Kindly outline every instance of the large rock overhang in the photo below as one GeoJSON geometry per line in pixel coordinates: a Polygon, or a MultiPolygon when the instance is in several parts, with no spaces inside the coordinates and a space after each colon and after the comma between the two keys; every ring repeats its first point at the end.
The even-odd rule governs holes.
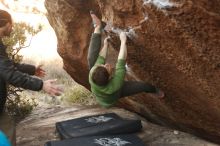
{"type": "Polygon", "coordinates": [[[165,91],[166,95],[165,100],[160,100],[149,94],[141,94],[121,100],[119,105],[136,112],[155,122],[176,127],[186,131],[194,133],[216,142],[220,143],[220,3],[216,0],[209,1],[205,0],[196,1],[194,0],[173,1],[147,0],[100,0],[89,1],[83,0],[46,0],[45,4],[48,11],[48,20],[55,31],[58,39],[58,51],[64,62],[64,68],[72,77],[75,81],[89,89],[88,76],[87,52],[91,34],[93,30],[89,13],[90,10],[94,10],[103,20],[111,26],[112,46],[112,52],[111,59],[114,60],[117,56],[119,45],[118,33],[121,31],[127,31],[130,38],[128,44],[128,57],[127,61],[128,69],[127,80],[140,80],[152,83],[165,91]]]}

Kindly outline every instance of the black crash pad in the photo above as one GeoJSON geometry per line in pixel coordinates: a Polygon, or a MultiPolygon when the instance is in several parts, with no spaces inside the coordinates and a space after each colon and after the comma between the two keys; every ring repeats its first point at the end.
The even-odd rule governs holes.
{"type": "Polygon", "coordinates": [[[107,113],[109,114],[104,114],[89,116],[84,117],[60,122],[56,123],[56,129],[61,139],[66,139],[78,137],[87,136],[108,135],[126,134],[135,132],[139,131],[142,127],[141,122],[141,120],[130,120],[124,119],[118,116],[117,114],[113,113],[107,113]]]}
{"type": "Polygon", "coordinates": [[[46,143],[45,146],[145,146],[145,145],[140,138],[133,134],[127,134],[129,135],[124,135],[100,136],[84,137],[69,139],[64,140],[60,141],[51,141],[46,143]]]}

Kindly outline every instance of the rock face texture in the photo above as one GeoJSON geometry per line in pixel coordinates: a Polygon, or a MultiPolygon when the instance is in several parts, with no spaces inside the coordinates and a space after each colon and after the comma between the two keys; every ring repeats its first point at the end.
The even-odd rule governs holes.
{"type": "Polygon", "coordinates": [[[45,4],[48,11],[48,18],[51,25],[55,30],[58,40],[58,51],[64,62],[64,68],[72,77],[76,81],[85,87],[90,88],[88,82],[88,73],[87,54],[90,37],[93,30],[89,13],[89,10],[94,10],[108,25],[111,30],[108,34],[112,36],[111,42],[112,52],[111,59],[115,60],[120,45],[118,35],[119,31],[127,31],[129,36],[128,47],[128,60],[127,58],[128,72],[127,79],[132,80],[141,80],[152,83],[165,91],[166,95],[165,99],[160,100],[148,94],[142,94],[121,100],[119,105],[136,112],[155,122],[176,127],[186,131],[194,133],[216,142],[220,143],[220,2],[217,0],[183,0],[179,1],[159,0],[97,0],[90,1],[84,0],[46,0],[45,4]]]}

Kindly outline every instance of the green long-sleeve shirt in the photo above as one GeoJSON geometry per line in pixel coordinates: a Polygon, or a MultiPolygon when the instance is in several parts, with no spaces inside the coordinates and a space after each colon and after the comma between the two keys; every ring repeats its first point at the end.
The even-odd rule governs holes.
{"type": "Polygon", "coordinates": [[[100,105],[104,106],[105,107],[109,107],[115,104],[119,98],[117,92],[122,86],[124,82],[124,78],[126,73],[125,64],[126,63],[124,59],[120,59],[117,61],[115,71],[112,78],[110,80],[106,86],[99,86],[95,84],[92,80],[92,74],[95,68],[100,65],[105,63],[105,58],[101,56],[99,56],[95,64],[91,69],[89,75],[89,82],[91,86],[91,91],[95,94],[96,98],[100,105]]]}

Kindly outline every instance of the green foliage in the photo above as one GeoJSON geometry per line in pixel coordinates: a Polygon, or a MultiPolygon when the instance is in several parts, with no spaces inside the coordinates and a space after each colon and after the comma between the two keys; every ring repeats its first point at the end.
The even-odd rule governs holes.
{"type": "Polygon", "coordinates": [[[28,97],[24,95],[21,96],[22,89],[11,86],[8,87],[9,92],[8,92],[10,96],[8,98],[7,105],[7,109],[9,112],[14,118],[16,122],[18,122],[22,119],[24,118],[29,114],[30,114],[33,109],[33,108],[37,106],[37,104],[34,98],[32,97],[28,97]]]}
{"type": "Polygon", "coordinates": [[[13,30],[10,36],[3,39],[4,44],[7,46],[7,52],[11,58],[12,59],[16,62],[20,62],[22,60],[22,56],[18,54],[21,49],[29,47],[31,43],[31,41],[34,35],[35,35],[43,29],[42,25],[39,25],[36,29],[29,25],[23,22],[19,22],[21,23],[14,23],[13,28],[13,30]],[[29,38],[29,42],[30,43],[26,44],[28,40],[29,38]]]}
{"type": "MultiPolygon", "coordinates": [[[[7,46],[7,52],[10,58],[14,60],[14,61],[18,63],[22,61],[23,57],[22,56],[18,54],[21,49],[29,47],[31,43],[32,37],[42,30],[42,26],[41,25],[37,28],[36,29],[31,26],[27,24],[22,22],[23,23],[14,23],[13,28],[13,30],[10,36],[3,39],[4,44],[7,46]],[[25,43],[29,42],[28,43],[28,44],[25,43]]],[[[14,119],[20,119],[24,117],[32,111],[32,110],[36,105],[36,103],[32,98],[28,99],[25,97],[21,97],[20,93],[24,90],[23,89],[11,86],[9,86],[8,89],[8,94],[7,107],[6,105],[8,112],[16,118],[14,119]]]]}

